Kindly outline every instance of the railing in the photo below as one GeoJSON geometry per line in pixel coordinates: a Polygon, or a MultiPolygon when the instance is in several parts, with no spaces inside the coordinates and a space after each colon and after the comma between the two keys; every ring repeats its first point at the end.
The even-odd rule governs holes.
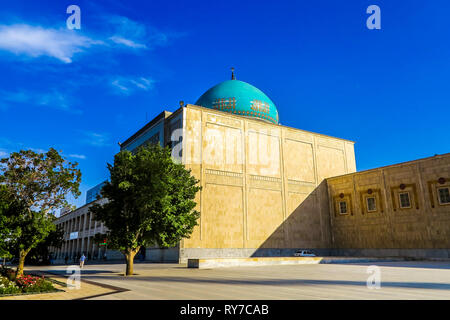
{"type": "MultiPolygon", "coordinates": [[[[105,233],[107,230],[107,228],[103,226],[104,227],[99,227],[88,230],[82,231],[78,231],[78,237],[75,239],[79,239],[81,238],[94,236],[96,234],[101,233],[105,233]]],[[[67,241],[68,240],[70,240],[70,233],[73,232],[77,232],[76,229],[75,231],[67,232],[64,234],[63,239],[67,241]]]]}

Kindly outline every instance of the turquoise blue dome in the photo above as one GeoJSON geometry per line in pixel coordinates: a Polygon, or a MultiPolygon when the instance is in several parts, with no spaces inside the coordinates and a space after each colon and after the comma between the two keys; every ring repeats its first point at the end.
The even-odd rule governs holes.
{"type": "Polygon", "coordinates": [[[253,86],[245,82],[237,80],[229,80],[218,84],[208,90],[197,100],[196,105],[222,111],[257,119],[276,124],[279,122],[279,118],[277,108],[270,98],[260,90],[253,86]]]}

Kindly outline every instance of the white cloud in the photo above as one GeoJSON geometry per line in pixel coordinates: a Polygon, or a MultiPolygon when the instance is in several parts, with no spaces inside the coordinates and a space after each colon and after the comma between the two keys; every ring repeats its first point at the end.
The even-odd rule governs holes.
{"type": "Polygon", "coordinates": [[[154,81],[151,79],[143,77],[141,77],[136,80],[132,80],[130,81],[138,87],[144,90],[148,90],[152,88],[153,86],[154,81]]]}
{"type": "Polygon", "coordinates": [[[130,90],[125,86],[120,83],[119,80],[115,80],[111,82],[111,85],[119,89],[120,91],[127,92],[130,90]]]}
{"type": "Polygon", "coordinates": [[[67,111],[70,110],[70,106],[68,104],[66,96],[65,96],[60,93],[56,91],[52,92],[43,94],[38,97],[36,101],[39,105],[48,106],[67,111]]]}
{"type": "MultiPolygon", "coordinates": [[[[24,143],[19,142],[15,142],[5,138],[0,138],[0,145],[6,145],[10,147],[1,147],[0,150],[0,158],[7,157],[9,156],[11,152],[17,152],[20,150],[30,150],[37,153],[46,153],[49,151],[41,148],[36,148],[27,146],[26,147],[24,143]]],[[[70,158],[81,159],[83,160],[87,158],[85,155],[81,154],[71,154],[67,155],[62,153],[62,155],[66,157],[66,156],[70,158]]],[[[57,149],[59,153],[63,152],[61,150],[57,149]]]]}
{"type": "Polygon", "coordinates": [[[115,31],[115,34],[109,38],[112,41],[116,44],[131,48],[138,49],[147,49],[147,45],[143,43],[147,40],[147,29],[145,25],[132,20],[126,17],[122,16],[106,16],[105,19],[115,31]]]}
{"type": "Polygon", "coordinates": [[[108,146],[110,145],[109,140],[109,135],[104,133],[100,133],[88,131],[82,133],[85,135],[85,139],[82,141],[93,146],[97,146],[100,147],[104,146],[108,146]]]}
{"type": "Polygon", "coordinates": [[[16,54],[22,54],[33,57],[47,56],[55,58],[66,63],[71,63],[73,55],[78,52],[81,52],[94,45],[103,44],[103,41],[95,40],[79,34],[74,30],[62,29],[59,30],[24,24],[15,24],[13,25],[0,25],[0,49],[6,50],[16,54]]]}
{"type": "Polygon", "coordinates": [[[147,31],[146,32],[147,26],[142,23],[132,20],[125,16],[117,15],[105,15],[102,17],[104,22],[110,26],[114,27],[115,33],[120,34],[127,36],[132,36],[141,38],[145,36],[147,31]]]}
{"type": "Polygon", "coordinates": [[[124,16],[111,15],[103,17],[106,23],[114,30],[114,35],[108,39],[117,44],[132,48],[147,49],[153,48],[159,46],[165,46],[169,44],[169,39],[185,35],[181,33],[173,33],[163,32],[153,27],[132,20],[124,16]]]}
{"type": "Polygon", "coordinates": [[[7,150],[1,149],[0,150],[0,158],[4,158],[9,156],[9,152],[5,151],[7,150]]]}
{"type": "Polygon", "coordinates": [[[4,101],[13,102],[17,102],[21,103],[26,102],[30,100],[30,96],[24,92],[2,92],[2,98],[4,101]]]}
{"type": "Polygon", "coordinates": [[[62,94],[58,90],[53,90],[49,92],[41,93],[23,90],[23,91],[10,92],[6,91],[0,91],[0,102],[3,101],[5,106],[11,103],[26,103],[40,106],[44,106],[64,111],[79,114],[83,111],[73,108],[70,104],[70,100],[67,96],[62,94]]]}
{"type": "Polygon", "coordinates": [[[129,47],[137,49],[140,49],[147,48],[147,46],[145,44],[137,43],[135,41],[127,39],[118,36],[115,36],[108,38],[112,41],[117,44],[120,44],[129,47]]]}
{"type": "Polygon", "coordinates": [[[47,150],[46,150],[39,148],[29,148],[27,149],[31,150],[36,153],[47,153],[47,150]]]}
{"type": "Polygon", "coordinates": [[[127,49],[140,50],[153,48],[157,46],[164,46],[169,43],[169,39],[177,37],[183,34],[163,32],[153,27],[132,20],[124,16],[110,15],[101,17],[102,27],[90,36],[83,34],[83,30],[56,29],[30,25],[25,23],[8,25],[0,25],[0,50],[11,52],[17,55],[23,55],[34,58],[39,57],[46,56],[54,58],[65,63],[71,63],[75,54],[87,51],[93,47],[114,48],[121,47],[127,49]]]}
{"type": "Polygon", "coordinates": [[[86,159],[86,156],[81,154],[69,154],[68,157],[73,158],[80,159],[84,159],[82,160],[86,159]]]}
{"type": "Polygon", "coordinates": [[[154,87],[154,80],[150,78],[142,77],[116,77],[116,80],[111,81],[111,85],[116,89],[116,92],[127,95],[138,89],[141,90],[148,91],[154,87]]]}

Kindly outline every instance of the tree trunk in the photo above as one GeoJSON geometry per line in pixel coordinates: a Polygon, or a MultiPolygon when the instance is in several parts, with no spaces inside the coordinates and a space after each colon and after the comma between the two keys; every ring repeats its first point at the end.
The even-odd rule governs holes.
{"type": "Polygon", "coordinates": [[[26,250],[20,250],[19,253],[19,261],[16,273],[16,277],[18,277],[23,276],[24,266],[24,264],[26,256],[30,250],[30,249],[26,250]]]}
{"type": "Polygon", "coordinates": [[[125,253],[126,261],[126,276],[130,276],[133,275],[133,270],[134,258],[136,254],[139,250],[139,248],[133,250],[131,249],[130,249],[125,253]]]}

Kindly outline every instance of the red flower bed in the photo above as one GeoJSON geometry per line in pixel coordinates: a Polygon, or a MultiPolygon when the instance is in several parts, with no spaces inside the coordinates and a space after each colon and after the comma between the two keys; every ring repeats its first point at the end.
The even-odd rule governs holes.
{"type": "Polygon", "coordinates": [[[23,292],[37,292],[50,291],[54,290],[54,288],[51,282],[44,280],[44,276],[40,277],[28,275],[24,275],[16,279],[16,284],[22,291],[23,292]]]}
{"type": "Polygon", "coordinates": [[[24,288],[30,287],[40,283],[42,281],[44,281],[44,277],[39,277],[28,275],[23,275],[23,276],[16,278],[16,283],[19,287],[24,288]]]}
{"type": "Polygon", "coordinates": [[[1,281],[2,286],[0,288],[0,294],[6,294],[17,293],[17,291],[20,293],[29,293],[48,292],[55,291],[55,289],[50,281],[44,279],[44,276],[40,277],[39,276],[25,275],[16,277],[12,269],[8,268],[0,268],[0,274],[6,277],[1,281]],[[14,288],[10,288],[9,282],[13,283],[14,283],[14,288]],[[7,279],[8,283],[5,285],[6,279],[7,279]]]}

